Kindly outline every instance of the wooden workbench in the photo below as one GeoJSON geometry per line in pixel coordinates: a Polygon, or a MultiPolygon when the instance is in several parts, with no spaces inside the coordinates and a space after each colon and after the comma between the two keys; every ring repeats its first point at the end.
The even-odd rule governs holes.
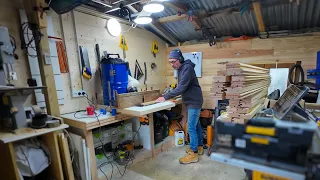
{"type": "MultiPolygon", "coordinates": [[[[153,112],[159,111],[165,109],[169,109],[177,105],[181,105],[181,100],[179,100],[174,103],[170,102],[165,102],[163,107],[152,112],[150,109],[153,105],[147,108],[147,110],[142,113],[135,113],[130,110],[135,110],[135,108],[127,109],[127,111],[124,109],[121,110],[122,113],[118,113],[117,116],[111,116],[109,112],[105,115],[99,115],[98,118],[100,122],[100,126],[96,116],[87,117],[86,112],[68,113],[61,116],[66,124],[70,126],[68,130],[69,131],[78,135],[82,136],[86,141],[86,145],[90,151],[90,155],[91,175],[93,180],[99,180],[99,174],[96,167],[96,161],[92,130],[101,126],[104,126],[119,122],[144,115],[148,112],[149,120],[149,125],[143,125],[140,129],[139,133],[143,142],[144,146],[144,150],[139,150],[135,155],[134,163],[140,162],[147,158],[151,158],[173,146],[174,144],[173,137],[168,137],[162,142],[158,144],[154,145],[154,135],[153,116],[153,112]],[[128,113],[129,110],[132,114],[128,113]]],[[[99,113],[97,110],[96,112],[98,115],[99,113]]],[[[146,109],[145,107],[141,109],[146,109]]]]}
{"type": "Polygon", "coordinates": [[[130,119],[132,116],[127,115],[123,115],[119,113],[115,116],[111,116],[110,112],[105,115],[99,113],[99,111],[96,111],[97,114],[100,114],[97,119],[96,115],[90,116],[86,115],[86,112],[77,112],[75,115],[75,112],[62,115],[61,116],[66,124],[67,124],[71,127],[67,130],[75,134],[82,136],[82,138],[86,140],[86,145],[89,149],[90,151],[90,155],[91,175],[93,180],[95,180],[99,179],[98,176],[96,165],[95,151],[94,146],[92,130],[101,126],[104,126],[130,119]],[[100,125],[99,123],[100,120],[100,125]]]}
{"type": "Polygon", "coordinates": [[[40,136],[43,141],[47,147],[50,153],[51,159],[51,163],[48,168],[51,176],[58,180],[63,180],[64,178],[63,174],[59,148],[57,136],[57,131],[68,128],[68,125],[63,124],[58,127],[54,128],[33,129],[31,128],[22,128],[15,131],[14,133],[10,132],[0,132],[0,155],[1,153],[0,160],[0,173],[2,178],[13,180],[19,180],[20,178],[17,167],[16,160],[14,152],[14,143],[22,140],[34,137],[40,136]]]}

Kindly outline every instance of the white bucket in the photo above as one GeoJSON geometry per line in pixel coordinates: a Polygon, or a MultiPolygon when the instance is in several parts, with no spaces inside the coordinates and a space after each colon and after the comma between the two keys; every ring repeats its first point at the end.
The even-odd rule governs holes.
{"type": "Polygon", "coordinates": [[[184,131],[175,131],[175,146],[180,147],[185,145],[185,141],[184,137],[185,139],[184,131]]]}

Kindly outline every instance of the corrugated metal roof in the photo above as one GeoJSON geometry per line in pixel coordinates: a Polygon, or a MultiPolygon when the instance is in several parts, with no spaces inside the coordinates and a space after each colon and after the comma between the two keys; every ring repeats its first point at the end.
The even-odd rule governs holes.
{"type": "Polygon", "coordinates": [[[190,8],[195,9],[206,9],[207,11],[211,11],[227,7],[229,7],[240,3],[244,0],[195,0],[191,1],[185,0],[186,3],[190,2],[189,3],[190,8]]]}
{"type": "Polygon", "coordinates": [[[213,34],[219,37],[224,36],[238,36],[245,35],[254,36],[258,34],[258,31],[254,13],[251,11],[247,12],[246,12],[241,15],[239,12],[226,15],[212,16],[203,20],[202,22],[208,27],[211,28],[215,28],[213,29],[212,30],[213,34]]]}
{"type": "Polygon", "coordinates": [[[192,26],[192,23],[186,20],[180,20],[182,21],[178,21],[165,23],[162,24],[165,29],[172,34],[175,38],[181,42],[197,39],[202,39],[202,32],[200,31],[195,31],[195,28],[193,24],[192,26]]]}
{"type": "MultiPolygon", "coordinates": [[[[266,27],[276,27],[276,30],[295,30],[309,28],[320,27],[320,0],[306,0],[300,1],[300,5],[298,5],[294,2],[290,3],[289,0],[265,0],[261,2],[262,10],[262,14],[266,27]]],[[[202,23],[211,29],[212,33],[218,37],[225,36],[242,36],[240,35],[257,36],[259,33],[258,27],[253,10],[249,10],[242,14],[242,15],[238,12],[226,15],[216,15],[202,19],[202,23]]],[[[203,39],[201,31],[194,31],[195,27],[191,23],[186,20],[174,21],[176,22],[163,23],[162,26],[178,40],[182,42],[195,39],[199,40],[203,39]]],[[[243,5],[244,0],[184,0],[180,2],[188,3],[189,8],[193,10],[200,9],[204,9],[210,12],[237,6],[239,7],[243,5]]],[[[153,14],[154,19],[178,14],[176,10],[167,6],[164,11],[160,13],[153,14]]]]}
{"type": "Polygon", "coordinates": [[[262,12],[265,25],[267,27],[277,26],[281,30],[294,30],[308,28],[319,27],[320,25],[319,17],[320,13],[320,0],[304,0],[298,5],[295,3],[291,3],[267,7],[267,3],[262,3],[262,12]]]}

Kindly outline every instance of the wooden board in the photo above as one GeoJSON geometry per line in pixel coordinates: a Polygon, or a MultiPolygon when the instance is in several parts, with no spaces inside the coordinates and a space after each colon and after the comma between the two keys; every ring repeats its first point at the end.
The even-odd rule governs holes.
{"type": "Polygon", "coordinates": [[[63,162],[62,167],[63,165],[63,170],[65,179],[70,180],[74,180],[74,175],[72,166],[72,162],[71,161],[69,148],[67,140],[63,135],[64,134],[59,134],[58,136],[60,152],[61,152],[61,157],[63,162]]]}
{"type": "Polygon", "coordinates": [[[231,76],[214,76],[212,78],[214,83],[215,82],[221,82],[219,83],[224,82],[230,82],[231,80],[231,76]]]}
{"type": "Polygon", "coordinates": [[[260,87],[269,86],[270,82],[266,81],[261,81],[263,82],[256,83],[249,86],[243,87],[238,87],[234,88],[230,87],[231,88],[225,88],[227,89],[226,93],[230,94],[235,93],[243,93],[248,91],[253,90],[260,87]]]}
{"type": "Polygon", "coordinates": [[[248,68],[260,70],[268,72],[269,70],[270,69],[263,68],[256,66],[243,63],[227,63],[226,66],[226,68],[244,68],[242,67],[248,68]]]}
{"type": "Polygon", "coordinates": [[[151,91],[135,92],[131,93],[117,94],[117,105],[119,109],[123,109],[128,107],[140,105],[142,103],[151,101],[156,100],[159,96],[160,98],[160,90],[153,90],[151,91]]]}
{"type": "Polygon", "coordinates": [[[155,112],[174,107],[176,104],[170,101],[166,101],[166,102],[154,104],[152,105],[141,107],[135,106],[123,109],[122,112],[124,114],[126,114],[134,116],[138,116],[138,117],[155,112]]]}
{"type": "Polygon", "coordinates": [[[93,135],[91,130],[89,131],[85,131],[87,132],[86,135],[85,139],[86,143],[86,146],[89,148],[90,160],[91,174],[91,178],[94,180],[98,178],[98,175],[96,165],[96,158],[94,148],[93,135]]]}
{"type": "Polygon", "coordinates": [[[42,136],[42,139],[47,147],[50,153],[51,159],[51,164],[49,165],[49,169],[51,176],[58,180],[64,180],[62,167],[58,142],[57,133],[55,132],[50,132],[52,133],[48,133],[42,136]]]}
{"type": "Polygon", "coordinates": [[[25,128],[19,129],[16,133],[0,132],[0,142],[1,140],[4,144],[5,143],[13,142],[29,138],[38,136],[56,131],[68,128],[69,127],[67,124],[63,124],[58,127],[52,128],[35,129],[29,128],[25,128]]]}
{"type": "Polygon", "coordinates": [[[231,82],[247,82],[251,81],[264,80],[269,80],[270,78],[270,76],[266,75],[264,76],[235,76],[233,77],[233,81],[231,82]]]}
{"type": "Polygon", "coordinates": [[[235,75],[242,75],[243,73],[256,74],[268,74],[270,73],[262,70],[259,70],[247,68],[230,68],[228,69],[227,70],[227,74],[228,76],[235,75]]]}
{"type": "Polygon", "coordinates": [[[0,160],[0,169],[1,177],[2,177],[9,180],[16,180],[20,179],[19,172],[18,174],[18,169],[14,152],[13,144],[11,143],[3,144],[5,143],[0,143],[0,155],[1,153],[0,160]]]}

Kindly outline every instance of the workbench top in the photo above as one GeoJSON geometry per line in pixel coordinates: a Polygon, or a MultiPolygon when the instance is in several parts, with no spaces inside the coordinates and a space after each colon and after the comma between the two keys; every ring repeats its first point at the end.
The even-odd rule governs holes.
{"type": "Polygon", "coordinates": [[[68,114],[61,115],[61,116],[66,124],[70,125],[70,126],[86,130],[90,130],[96,128],[98,128],[100,125],[103,126],[118,122],[132,118],[132,116],[119,113],[115,116],[112,116],[109,112],[105,115],[101,114],[97,109],[96,111],[97,116],[98,114],[98,120],[95,115],[89,116],[86,111],[68,113],[68,114]],[[99,126],[99,122],[100,120],[100,124],[99,126]]]}
{"type": "Polygon", "coordinates": [[[153,104],[151,105],[141,107],[137,106],[136,106],[125,108],[122,111],[123,114],[126,114],[134,116],[141,116],[149,114],[155,112],[167,109],[169,109],[176,106],[176,103],[169,101],[165,101],[165,102],[153,104]]]}
{"type": "Polygon", "coordinates": [[[65,129],[69,127],[67,124],[61,124],[60,126],[53,128],[31,129],[33,128],[23,128],[16,130],[12,133],[13,132],[4,132],[0,131],[0,141],[3,141],[1,142],[6,143],[13,142],[25,139],[42,135],[48,133],[60,130],[65,129]]]}

